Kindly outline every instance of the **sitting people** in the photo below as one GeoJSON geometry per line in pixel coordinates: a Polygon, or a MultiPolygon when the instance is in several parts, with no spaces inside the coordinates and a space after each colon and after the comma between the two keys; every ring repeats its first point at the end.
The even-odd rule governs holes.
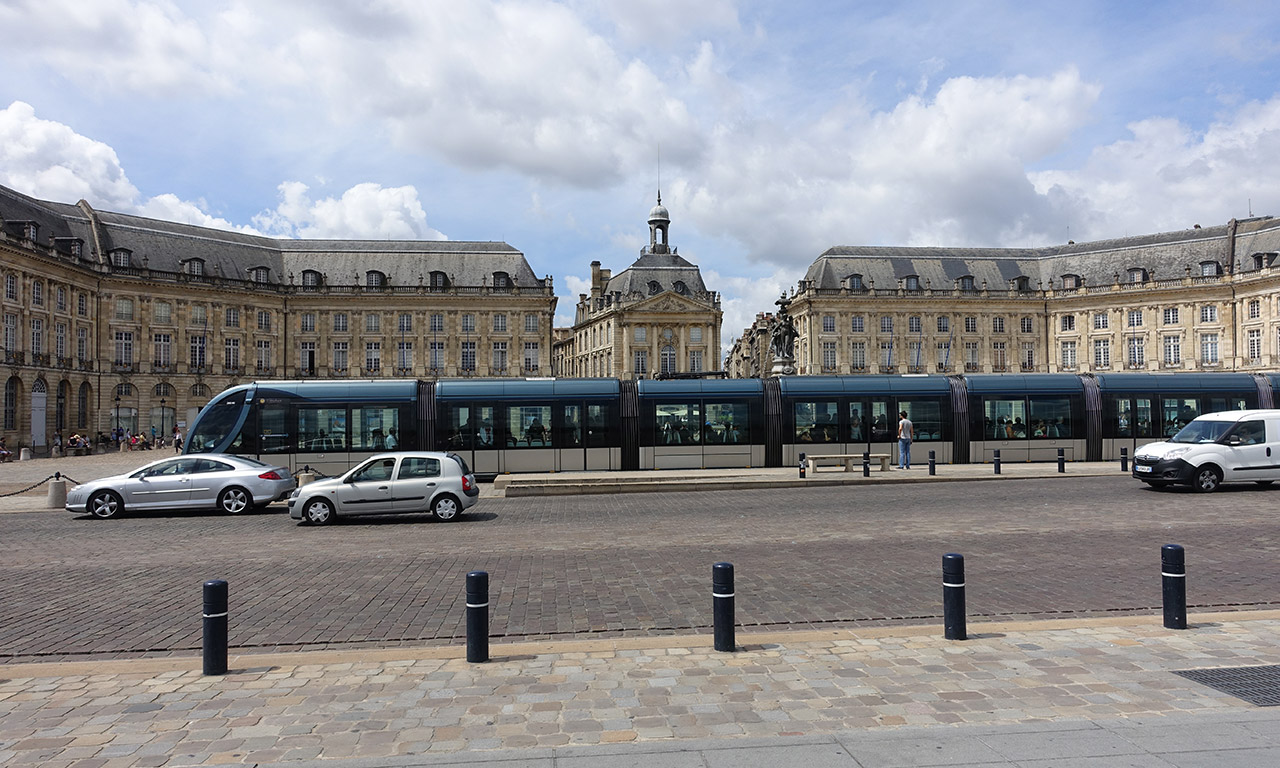
{"type": "Polygon", "coordinates": [[[0,437],[0,462],[7,462],[12,460],[12,452],[7,449],[4,437],[0,437]]]}

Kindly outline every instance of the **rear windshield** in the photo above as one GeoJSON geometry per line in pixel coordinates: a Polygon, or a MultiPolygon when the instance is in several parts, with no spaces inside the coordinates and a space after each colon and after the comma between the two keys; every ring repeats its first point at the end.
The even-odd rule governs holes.
{"type": "Polygon", "coordinates": [[[1194,420],[1189,423],[1169,440],[1175,443],[1210,443],[1219,441],[1231,428],[1235,426],[1235,422],[1221,421],[1208,421],[1194,420]]]}
{"type": "Polygon", "coordinates": [[[449,456],[460,465],[463,475],[470,475],[471,472],[465,460],[459,455],[450,453],[449,456]]]}

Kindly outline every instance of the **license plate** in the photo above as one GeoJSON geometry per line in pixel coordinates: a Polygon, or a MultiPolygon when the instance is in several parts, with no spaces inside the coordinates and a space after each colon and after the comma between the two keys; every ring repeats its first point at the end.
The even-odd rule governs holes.
{"type": "Polygon", "coordinates": [[[1140,473],[1148,473],[1152,472],[1153,468],[1149,466],[1135,465],[1134,470],[1140,473]]]}

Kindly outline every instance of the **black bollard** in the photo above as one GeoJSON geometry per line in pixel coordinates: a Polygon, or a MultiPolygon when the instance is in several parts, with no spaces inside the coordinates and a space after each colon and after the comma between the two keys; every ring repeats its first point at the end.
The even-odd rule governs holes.
{"type": "Polygon", "coordinates": [[[1122,472],[1127,473],[1129,472],[1128,461],[1128,451],[1127,447],[1120,447],[1120,467],[1122,472]]]}
{"type": "Polygon", "coordinates": [[[993,456],[994,474],[998,475],[1001,474],[1001,465],[1000,450],[996,448],[993,452],[993,456]]]}
{"type": "Polygon", "coordinates": [[[863,456],[862,468],[864,477],[870,477],[870,464],[869,451],[864,451],[863,456]]]}
{"type": "Polygon", "coordinates": [[[1186,576],[1184,547],[1174,544],[1167,544],[1161,548],[1162,578],[1163,618],[1163,626],[1169,629],[1187,629],[1186,606],[1186,576]]]}
{"type": "Polygon", "coordinates": [[[943,556],[943,580],[944,638],[950,640],[967,640],[965,608],[965,591],[964,558],[962,554],[950,553],[943,556]]]}
{"type": "Polygon", "coordinates": [[[1062,448],[1057,448],[1057,469],[1058,473],[1065,473],[1065,450],[1062,448]]]}
{"type": "Polygon", "coordinates": [[[803,480],[806,476],[806,452],[799,452],[799,478],[803,480]]]}
{"type": "Polygon", "coordinates": [[[713,565],[713,625],[714,647],[715,651],[735,652],[734,584],[733,564],[726,562],[720,562],[713,565]]]}
{"type": "Polygon", "coordinates": [[[466,575],[466,621],[467,643],[467,661],[471,663],[483,663],[489,661],[488,615],[489,599],[489,574],[484,571],[472,571],[466,575]]]}
{"type": "Polygon", "coordinates": [[[203,583],[203,674],[209,676],[226,674],[228,667],[228,582],[224,580],[210,580],[203,583]]]}
{"type": "Polygon", "coordinates": [[[928,474],[931,476],[936,475],[936,451],[930,450],[928,453],[928,474]]]}

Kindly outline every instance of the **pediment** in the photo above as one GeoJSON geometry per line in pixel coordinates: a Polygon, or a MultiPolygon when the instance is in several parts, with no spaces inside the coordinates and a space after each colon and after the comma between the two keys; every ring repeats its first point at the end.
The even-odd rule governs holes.
{"type": "Polygon", "coordinates": [[[704,311],[708,309],[705,305],[682,295],[669,291],[647,298],[632,305],[626,309],[633,312],[662,312],[666,313],[700,311],[704,311]]]}

